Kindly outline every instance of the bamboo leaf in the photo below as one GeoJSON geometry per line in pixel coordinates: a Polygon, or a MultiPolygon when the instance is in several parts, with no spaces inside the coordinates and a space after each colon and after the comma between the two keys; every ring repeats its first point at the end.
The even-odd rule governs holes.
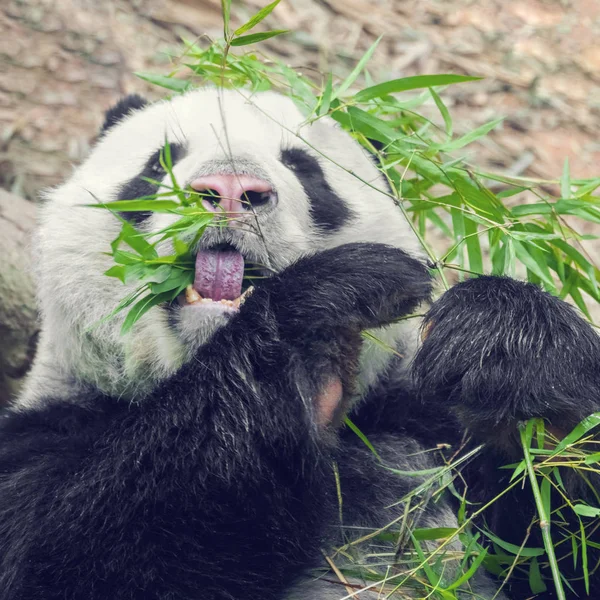
{"type": "Polygon", "coordinates": [[[149,294],[137,302],[129,311],[123,323],[121,331],[123,335],[129,332],[137,321],[148,311],[155,306],[172,299],[172,294],[168,292],[157,295],[153,295],[149,294]]]}
{"type": "Polygon", "coordinates": [[[279,4],[280,0],[276,0],[263,8],[250,19],[243,25],[234,31],[234,36],[239,36],[255,27],[258,23],[265,19],[273,10],[279,4]]]}
{"type": "Polygon", "coordinates": [[[503,117],[485,124],[457,139],[434,147],[436,149],[444,152],[448,152],[460,149],[477,140],[483,137],[495,128],[503,121],[503,117]]]}
{"type": "Polygon", "coordinates": [[[235,38],[231,41],[231,45],[236,47],[243,46],[263,41],[271,38],[288,32],[290,30],[284,29],[286,30],[273,30],[266,32],[251,34],[235,38]]]}
{"type": "Polygon", "coordinates": [[[371,443],[368,439],[356,425],[351,421],[349,417],[345,417],[345,423],[348,428],[353,431],[377,459],[381,461],[381,458],[371,443]]]}
{"type": "Polygon", "coordinates": [[[434,89],[430,86],[429,91],[444,121],[446,133],[449,141],[452,137],[453,133],[453,124],[451,116],[447,108],[440,97],[434,89]]]}
{"type": "Polygon", "coordinates": [[[539,594],[544,592],[548,589],[542,578],[538,562],[537,557],[532,557],[534,558],[530,561],[529,572],[529,585],[531,590],[533,594],[539,594]]]}
{"type": "Polygon", "coordinates": [[[230,14],[231,8],[231,0],[221,0],[222,13],[224,29],[224,36],[226,40],[229,38],[230,14]]]}
{"type": "Polygon", "coordinates": [[[191,82],[186,80],[174,78],[174,77],[142,72],[135,72],[134,74],[139,78],[155,85],[177,92],[182,93],[192,88],[191,82]]]}
{"type": "Polygon", "coordinates": [[[555,448],[554,455],[555,455],[564,450],[570,445],[574,444],[578,441],[594,428],[600,424],[600,412],[596,412],[583,420],[568,434],[563,438],[555,448]]]}
{"type": "Polygon", "coordinates": [[[390,94],[419,89],[430,88],[434,86],[446,85],[466,82],[480,80],[480,77],[472,77],[450,74],[443,74],[439,75],[420,75],[397,79],[366,88],[357,93],[354,97],[355,102],[364,102],[390,94]]]}
{"type": "Polygon", "coordinates": [[[575,513],[581,516],[590,517],[596,518],[600,516],[600,508],[593,507],[583,504],[575,504],[572,508],[575,513]]]}
{"type": "Polygon", "coordinates": [[[334,92],[333,99],[338,98],[343,95],[354,82],[363,70],[383,37],[379,36],[367,50],[361,58],[353,70],[334,92]]]}

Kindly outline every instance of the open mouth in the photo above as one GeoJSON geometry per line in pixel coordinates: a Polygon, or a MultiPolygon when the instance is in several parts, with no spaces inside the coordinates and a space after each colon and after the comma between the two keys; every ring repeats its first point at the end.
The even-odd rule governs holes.
{"type": "Polygon", "coordinates": [[[246,261],[243,255],[231,245],[221,245],[212,248],[199,250],[196,256],[194,281],[179,298],[179,304],[183,306],[212,306],[219,305],[224,308],[237,310],[252,292],[258,280],[267,276],[267,270],[253,263],[246,261]]]}

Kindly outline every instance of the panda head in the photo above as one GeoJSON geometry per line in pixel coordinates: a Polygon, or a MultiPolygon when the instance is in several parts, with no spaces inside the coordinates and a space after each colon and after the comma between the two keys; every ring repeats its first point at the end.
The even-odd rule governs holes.
{"type": "MultiPolygon", "coordinates": [[[[246,97],[242,92],[206,88],[150,105],[137,96],[127,98],[109,111],[100,138],[88,158],[63,185],[46,194],[34,251],[42,329],[38,354],[21,403],[32,404],[49,394],[64,396],[71,394],[74,382],[133,399],[141,398],[160,380],[170,375],[236,311],[235,298],[241,291],[239,277],[221,273],[242,263],[260,265],[264,275],[282,270],[300,256],[353,241],[380,242],[397,246],[418,257],[419,245],[398,207],[388,194],[385,180],[361,146],[327,117],[308,124],[290,99],[271,92],[246,97]],[[136,198],[159,191],[141,177],[170,182],[159,160],[166,139],[170,145],[174,174],[179,184],[220,196],[219,204],[205,200],[207,208],[219,212],[198,245],[197,287],[203,296],[214,296],[211,301],[155,306],[140,319],[129,333],[121,335],[122,316],[103,321],[123,296],[134,289],[102,274],[113,265],[107,253],[122,224],[110,211],[88,208],[86,204],[136,198]],[[236,214],[224,222],[222,212],[236,214]],[[213,266],[219,260],[224,267],[213,266]]],[[[390,354],[377,344],[363,349],[363,390],[389,361],[390,354]]],[[[171,214],[122,213],[140,230],[154,233],[175,221],[171,214]]],[[[409,334],[397,326],[376,333],[392,346],[409,334]]],[[[173,249],[160,245],[159,254],[170,254],[173,249]]]]}

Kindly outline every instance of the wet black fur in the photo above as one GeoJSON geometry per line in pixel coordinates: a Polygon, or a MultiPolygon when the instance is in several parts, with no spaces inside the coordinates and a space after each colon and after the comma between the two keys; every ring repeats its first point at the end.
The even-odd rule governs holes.
{"type": "Polygon", "coordinates": [[[282,151],[281,156],[282,163],[292,170],[298,178],[304,189],[310,201],[310,211],[314,224],[322,230],[333,232],[338,230],[353,218],[353,214],[345,201],[336,194],[327,181],[318,160],[301,148],[290,148],[282,151]]]}

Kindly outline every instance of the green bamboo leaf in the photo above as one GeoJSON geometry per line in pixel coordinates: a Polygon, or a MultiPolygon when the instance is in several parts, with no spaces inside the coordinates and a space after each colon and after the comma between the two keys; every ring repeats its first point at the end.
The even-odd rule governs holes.
{"type": "Polygon", "coordinates": [[[117,278],[124,283],[125,281],[125,265],[116,265],[104,272],[104,275],[117,278]]]}
{"type": "Polygon", "coordinates": [[[345,423],[348,428],[356,434],[359,438],[378,460],[381,461],[381,458],[371,443],[368,439],[356,425],[351,421],[349,417],[345,417],[345,423]]]}
{"type": "Polygon", "coordinates": [[[265,19],[273,10],[279,4],[280,0],[276,0],[263,8],[250,19],[243,25],[234,31],[234,36],[239,36],[255,27],[258,23],[265,19]]]}
{"type": "Polygon", "coordinates": [[[458,532],[457,528],[449,527],[441,527],[437,528],[415,528],[412,532],[416,540],[422,541],[426,541],[451,538],[458,532]]]}
{"type": "MultiPolygon", "coordinates": [[[[124,220],[123,219],[121,233],[118,239],[129,246],[144,258],[147,259],[153,259],[159,257],[153,245],[146,240],[143,233],[138,230],[130,223],[124,220]]],[[[117,245],[113,248],[116,249],[117,245]]]]}
{"type": "Polygon", "coordinates": [[[134,324],[147,312],[152,308],[157,305],[171,300],[173,296],[171,292],[166,292],[156,295],[150,294],[138,301],[129,311],[123,323],[121,330],[121,334],[123,335],[130,331],[134,324]]]}
{"type": "Polygon", "coordinates": [[[584,461],[585,465],[595,464],[599,462],[600,462],[600,452],[596,452],[587,456],[584,461]]]}
{"type": "Polygon", "coordinates": [[[483,534],[504,550],[516,556],[533,557],[545,555],[545,548],[529,547],[522,547],[505,541],[499,538],[488,531],[484,531],[483,534]]]}
{"type": "Polygon", "coordinates": [[[231,41],[231,45],[236,47],[243,46],[259,42],[288,32],[289,30],[286,29],[282,30],[273,30],[266,32],[251,34],[235,38],[231,41]]]}
{"type": "Polygon", "coordinates": [[[536,247],[531,244],[525,245],[513,239],[513,244],[517,258],[534,274],[542,280],[550,291],[556,292],[555,284],[544,256],[536,247]]]}
{"type": "Polygon", "coordinates": [[[464,219],[465,237],[465,244],[466,244],[470,270],[481,275],[484,272],[483,257],[480,240],[477,234],[478,230],[477,224],[468,217],[464,219]]]}
{"type": "Polygon", "coordinates": [[[113,254],[113,258],[116,263],[123,265],[131,265],[138,264],[144,259],[136,254],[125,251],[120,250],[116,250],[113,254]]]}
{"type": "Polygon", "coordinates": [[[540,485],[540,491],[542,502],[544,507],[545,513],[549,518],[552,513],[551,506],[551,488],[550,481],[548,477],[544,477],[540,485]]]}
{"type": "Polygon", "coordinates": [[[600,177],[592,180],[587,183],[582,185],[578,188],[577,192],[574,196],[577,198],[582,198],[593,192],[600,187],[600,177]]]}
{"type": "Polygon", "coordinates": [[[442,74],[440,75],[420,75],[393,80],[372,86],[362,90],[353,97],[356,102],[367,102],[370,100],[395,93],[444,85],[480,80],[480,77],[472,77],[450,74],[442,74]]]}
{"type": "Polygon", "coordinates": [[[575,513],[581,516],[590,517],[600,517],[600,508],[591,507],[591,506],[583,504],[575,504],[572,508],[575,513]]]}
{"type": "Polygon", "coordinates": [[[328,113],[331,103],[332,99],[332,95],[333,77],[331,73],[328,76],[326,84],[322,95],[320,101],[318,109],[318,113],[320,116],[328,113]]]}
{"type": "Polygon", "coordinates": [[[231,10],[231,0],[221,0],[222,15],[223,19],[224,31],[224,36],[226,40],[229,38],[230,14],[231,10]]]}
{"type": "Polygon", "coordinates": [[[451,116],[447,108],[440,97],[434,89],[430,87],[429,91],[444,121],[446,133],[449,141],[452,137],[453,133],[453,124],[451,116]]]}
{"type": "Polygon", "coordinates": [[[478,214],[499,224],[504,224],[504,215],[507,214],[507,208],[488,190],[478,186],[478,182],[453,174],[452,181],[454,187],[464,202],[478,214]]]}
{"type": "Polygon", "coordinates": [[[473,562],[470,566],[469,569],[453,582],[453,583],[446,587],[447,592],[448,591],[456,589],[464,584],[475,575],[476,572],[486,557],[488,552],[487,549],[482,549],[473,562]]]}
{"type": "Polygon", "coordinates": [[[587,542],[587,538],[585,528],[582,521],[580,519],[581,552],[582,564],[582,570],[584,574],[584,581],[587,595],[589,596],[589,572],[588,565],[587,542]]]}
{"type": "Polygon", "coordinates": [[[141,278],[142,281],[146,283],[161,283],[167,280],[171,275],[173,271],[173,266],[168,264],[160,264],[158,265],[143,265],[146,267],[146,271],[141,278]]]}
{"type": "Polygon", "coordinates": [[[134,75],[143,80],[163,88],[182,93],[192,88],[192,85],[190,81],[179,79],[173,77],[143,72],[135,72],[134,75]]]}
{"type": "Polygon", "coordinates": [[[439,587],[441,576],[435,572],[429,563],[429,561],[423,551],[419,542],[411,532],[411,539],[420,563],[424,571],[431,586],[435,588],[438,593],[443,591],[439,587]]]}
{"type": "Polygon", "coordinates": [[[526,464],[524,460],[517,465],[512,474],[510,480],[511,482],[518,478],[524,472],[526,468],[526,464]]]}
{"type": "Polygon", "coordinates": [[[503,118],[499,118],[483,125],[463,136],[455,140],[439,145],[433,146],[434,149],[445,152],[453,151],[462,148],[486,135],[500,124],[503,120],[503,118]]]}
{"type": "Polygon", "coordinates": [[[585,258],[578,250],[561,239],[557,239],[552,243],[563,252],[585,271],[588,277],[597,294],[599,293],[598,284],[598,277],[600,273],[596,267],[585,258]]]}
{"type": "Polygon", "coordinates": [[[532,203],[530,204],[526,204],[515,206],[511,208],[511,213],[512,217],[517,218],[534,215],[547,215],[552,214],[553,210],[552,204],[548,203],[532,203]]]}
{"type": "Polygon", "coordinates": [[[130,212],[147,211],[165,213],[171,212],[180,206],[178,202],[171,200],[119,200],[104,204],[92,204],[84,206],[95,208],[107,209],[116,212],[130,212]]]}
{"type": "Polygon", "coordinates": [[[165,280],[163,282],[150,284],[150,289],[153,294],[161,294],[165,292],[186,287],[194,282],[194,271],[177,271],[165,280]]]}
{"type": "Polygon", "coordinates": [[[363,70],[380,42],[383,36],[379,36],[368,49],[359,61],[353,70],[341,84],[333,93],[333,99],[341,97],[349,88],[354,82],[363,70]]]}
{"type": "Polygon", "coordinates": [[[142,261],[135,264],[129,264],[124,266],[124,278],[123,283],[128,284],[141,280],[146,273],[147,273],[149,268],[152,269],[142,261]]]}
{"type": "Polygon", "coordinates": [[[567,448],[570,445],[575,443],[587,434],[592,429],[600,424],[600,412],[596,412],[583,420],[568,434],[567,434],[555,448],[554,455],[555,455],[567,448]]]}
{"type": "Polygon", "coordinates": [[[531,590],[533,594],[539,594],[545,592],[547,589],[547,587],[543,580],[537,559],[537,557],[532,557],[534,558],[530,561],[529,570],[529,585],[531,590]]]}
{"type": "Polygon", "coordinates": [[[502,245],[490,251],[491,251],[492,274],[500,276],[505,275],[506,271],[506,246],[507,242],[505,241],[502,245]]]}

